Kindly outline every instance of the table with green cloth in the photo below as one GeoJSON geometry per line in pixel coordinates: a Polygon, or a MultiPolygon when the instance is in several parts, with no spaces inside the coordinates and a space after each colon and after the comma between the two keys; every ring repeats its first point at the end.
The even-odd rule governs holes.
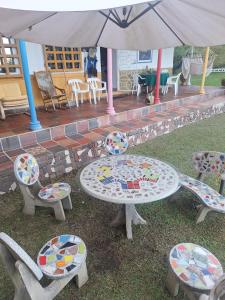
{"type": "MultiPolygon", "coordinates": [[[[142,80],[139,76],[139,84],[141,84],[149,86],[154,88],[156,84],[156,73],[152,73],[148,74],[141,74],[139,75],[143,78],[142,80]]],[[[160,76],[160,86],[165,86],[167,82],[168,76],[169,78],[169,73],[167,72],[165,73],[161,73],[160,76]]]]}

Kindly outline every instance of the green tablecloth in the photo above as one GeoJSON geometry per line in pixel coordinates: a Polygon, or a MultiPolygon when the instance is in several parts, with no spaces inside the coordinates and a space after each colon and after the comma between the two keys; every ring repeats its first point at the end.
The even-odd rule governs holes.
{"type": "MultiPolygon", "coordinates": [[[[143,80],[139,78],[139,83],[142,84],[154,87],[156,83],[156,73],[152,73],[150,74],[140,75],[140,76],[145,79],[143,80]]],[[[161,73],[160,76],[160,84],[161,86],[165,86],[167,81],[168,76],[169,78],[169,73],[161,73]]]]}

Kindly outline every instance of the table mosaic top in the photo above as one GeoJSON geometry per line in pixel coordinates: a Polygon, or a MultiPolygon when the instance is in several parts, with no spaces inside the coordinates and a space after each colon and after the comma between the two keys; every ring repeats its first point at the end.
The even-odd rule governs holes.
{"type": "Polygon", "coordinates": [[[38,194],[39,198],[40,198],[47,201],[55,201],[60,200],[65,198],[70,194],[71,190],[71,188],[69,184],[61,182],[57,183],[50,184],[40,190],[38,194]]]}
{"type": "Polygon", "coordinates": [[[122,155],[118,156],[111,156],[100,159],[93,162],[84,168],[80,176],[80,181],[83,188],[87,193],[96,198],[106,201],[125,204],[128,203],[143,203],[156,201],[167,197],[174,193],[178,189],[179,183],[179,178],[177,172],[170,166],[165,163],[155,159],[143,156],[129,155],[122,155]]]}
{"type": "Polygon", "coordinates": [[[81,264],[85,261],[87,252],[86,247],[84,243],[78,236],[70,235],[65,234],[55,237],[46,243],[42,248],[39,253],[37,258],[37,262],[43,273],[50,278],[55,279],[67,276],[68,275],[79,270],[81,266],[81,264]]]}
{"type": "Polygon", "coordinates": [[[170,264],[173,270],[180,280],[186,284],[194,288],[201,290],[208,290],[212,289],[219,277],[223,274],[223,270],[221,265],[218,259],[211,253],[206,249],[200,246],[190,243],[184,243],[176,245],[171,251],[170,254],[170,264]]]}
{"type": "Polygon", "coordinates": [[[27,153],[26,153],[19,155],[16,159],[14,163],[14,169],[15,175],[18,181],[23,184],[28,185],[32,185],[38,180],[39,176],[39,167],[36,159],[31,155],[27,153]]]}
{"type": "Polygon", "coordinates": [[[206,184],[202,182],[190,177],[186,175],[180,174],[180,182],[183,187],[189,190],[195,194],[199,197],[201,201],[203,201],[205,205],[217,211],[225,213],[225,197],[210,187],[206,184]]]}
{"type": "Polygon", "coordinates": [[[106,138],[106,149],[110,154],[117,155],[124,153],[127,149],[129,144],[126,136],[124,133],[115,131],[115,132],[110,133],[106,138]]]}

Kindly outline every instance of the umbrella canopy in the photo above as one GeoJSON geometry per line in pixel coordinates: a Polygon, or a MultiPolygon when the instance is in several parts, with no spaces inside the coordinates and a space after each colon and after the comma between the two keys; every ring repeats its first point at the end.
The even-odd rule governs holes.
{"type": "Polygon", "coordinates": [[[0,33],[6,36],[11,36],[33,42],[58,46],[88,47],[99,46],[110,48],[119,49],[142,50],[164,48],[179,46],[184,44],[196,46],[208,46],[225,44],[225,0],[158,0],[154,1],[122,0],[92,1],[94,0],[77,1],[41,0],[36,1],[20,0],[0,0],[0,33]]]}

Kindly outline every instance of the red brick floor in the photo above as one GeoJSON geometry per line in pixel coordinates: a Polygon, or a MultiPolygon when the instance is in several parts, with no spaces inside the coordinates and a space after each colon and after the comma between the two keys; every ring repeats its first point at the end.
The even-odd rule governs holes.
{"type": "MultiPolygon", "coordinates": [[[[97,105],[91,104],[87,101],[78,107],[74,107],[70,109],[60,109],[56,111],[51,111],[47,112],[42,110],[37,111],[38,118],[41,123],[43,128],[51,127],[68,123],[80,120],[88,119],[101,116],[106,115],[106,111],[107,105],[106,99],[103,98],[97,105]]],[[[29,125],[30,119],[29,115],[25,114],[19,114],[15,115],[11,115],[7,116],[6,121],[0,120],[0,137],[3,137],[17,134],[27,132],[29,131],[29,125]]],[[[114,101],[114,105],[116,113],[146,106],[145,101],[145,96],[138,97],[134,95],[126,95],[119,97],[115,97],[114,101]]],[[[198,87],[180,87],[179,93],[176,97],[173,95],[173,91],[169,91],[169,93],[165,96],[161,96],[161,102],[166,102],[175,99],[189,97],[198,94],[198,87]]]]}

